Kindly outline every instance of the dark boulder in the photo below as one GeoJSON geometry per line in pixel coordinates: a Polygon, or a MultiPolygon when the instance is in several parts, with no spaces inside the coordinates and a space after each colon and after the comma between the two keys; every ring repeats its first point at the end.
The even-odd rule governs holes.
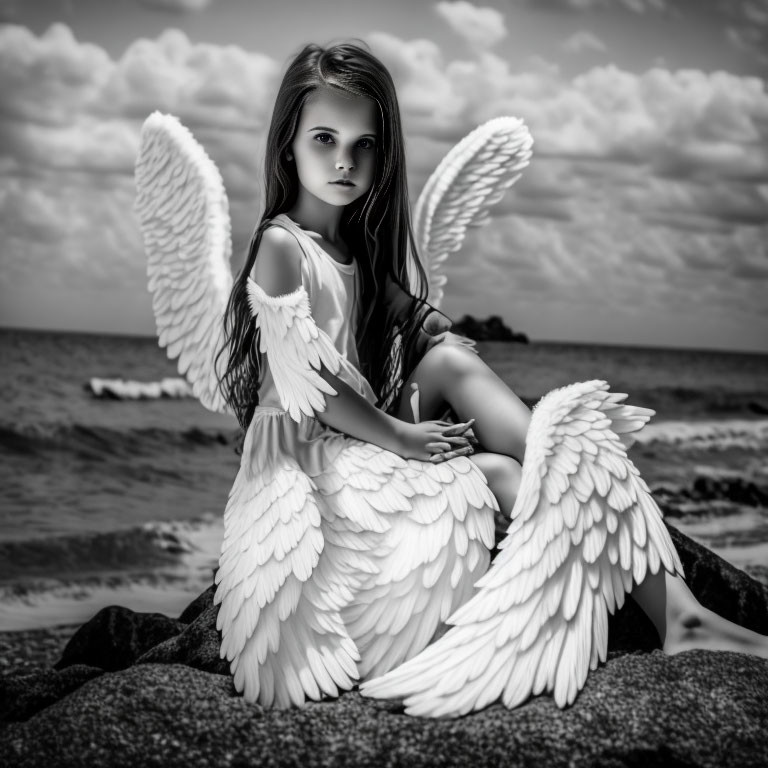
{"type": "Polygon", "coordinates": [[[205,599],[207,606],[182,632],[158,644],[136,659],[137,664],[151,663],[182,664],[215,674],[229,675],[229,662],[220,659],[221,635],[216,629],[216,620],[219,608],[212,605],[212,597],[216,588],[212,587],[200,596],[205,599]]]}
{"type": "MultiPolygon", "coordinates": [[[[511,712],[499,704],[456,720],[426,720],[406,716],[397,702],[367,700],[355,691],[298,709],[270,710],[244,701],[235,691],[226,663],[220,659],[213,585],[181,613],[188,621],[155,618],[121,609],[86,625],[90,643],[77,642],[78,654],[67,646],[64,657],[84,656],[92,661],[113,658],[121,641],[109,633],[127,631],[132,637],[120,658],[135,661],[120,671],[101,673],[102,667],[69,666],[5,681],[4,725],[0,731],[0,764],[18,766],[202,766],[227,765],[238,766],[547,766],[762,766],[768,764],[768,661],[742,654],[695,651],[669,656],[662,652],[652,626],[630,598],[610,623],[609,661],[591,674],[573,706],[560,711],[549,696],[539,696],[511,712]],[[93,646],[100,636],[106,650],[93,646]]],[[[670,526],[691,589],[705,606],[757,632],[768,633],[768,589],[670,526]]]]}
{"type": "Polygon", "coordinates": [[[44,670],[25,675],[0,677],[0,721],[21,721],[27,719],[39,711],[69,694],[94,677],[104,674],[104,670],[100,668],[81,664],[76,664],[59,671],[44,670]]]}
{"type": "Polygon", "coordinates": [[[138,613],[120,606],[110,606],[101,610],[74,633],[54,669],[60,670],[75,664],[84,664],[108,671],[123,669],[131,665],[144,653],[170,637],[179,634],[184,628],[181,622],[158,613],[138,613]]]}

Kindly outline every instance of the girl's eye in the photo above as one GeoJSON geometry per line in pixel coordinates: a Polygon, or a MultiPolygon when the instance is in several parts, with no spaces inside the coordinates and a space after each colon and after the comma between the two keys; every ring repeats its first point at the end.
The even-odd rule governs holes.
{"type": "Polygon", "coordinates": [[[330,134],[326,133],[322,133],[315,136],[315,140],[316,140],[322,144],[328,144],[333,143],[333,138],[330,134]]]}
{"type": "Polygon", "coordinates": [[[358,142],[358,146],[364,149],[371,149],[375,146],[372,140],[368,138],[363,138],[358,142]]]}

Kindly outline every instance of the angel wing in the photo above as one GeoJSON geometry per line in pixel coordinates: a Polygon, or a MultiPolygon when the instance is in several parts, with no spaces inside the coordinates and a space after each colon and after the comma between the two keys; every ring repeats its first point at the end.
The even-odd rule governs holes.
{"type": "Polygon", "coordinates": [[[499,507],[478,468],[465,456],[439,464],[410,461],[370,444],[354,444],[340,454],[332,469],[318,481],[326,492],[335,492],[334,503],[351,510],[370,509],[370,519],[362,533],[356,533],[348,546],[362,547],[358,542],[370,529],[382,531],[361,558],[368,564],[366,577],[354,592],[354,599],[340,611],[343,620],[362,657],[358,667],[361,678],[385,673],[423,650],[448,617],[471,597],[473,585],[487,569],[494,540],[494,513],[499,507]]]}
{"type": "MultiPolygon", "coordinates": [[[[350,597],[355,575],[346,563],[350,555],[324,536],[315,482],[302,468],[305,464],[296,453],[309,443],[296,441],[295,434],[284,431],[291,421],[266,414],[255,431],[256,417],[246,433],[242,463],[225,511],[224,542],[215,581],[214,605],[220,605],[216,627],[222,632],[221,657],[229,659],[236,689],[249,701],[285,707],[351,688],[358,677],[357,664],[361,657],[341,618],[340,610],[350,597]],[[294,451],[283,451],[286,441],[294,443],[294,451]]],[[[321,363],[336,374],[343,362],[327,335],[314,322],[303,284],[291,293],[273,298],[249,277],[247,286],[249,303],[281,404],[296,423],[325,409],[324,396],[336,392],[318,373],[321,363]]]]}
{"type": "Polygon", "coordinates": [[[309,298],[303,285],[292,293],[277,297],[269,296],[253,279],[247,278],[248,298],[260,340],[260,352],[268,352],[270,368],[281,403],[296,422],[301,422],[302,415],[313,416],[316,411],[325,411],[324,394],[336,395],[334,388],[323,379],[318,372],[323,364],[335,376],[343,364],[341,358],[329,337],[315,324],[311,314],[309,298]]]}
{"type": "Polygon", "coordinates": [[[609,393],[606,382],[594,381],[566,386],[545,396],[534,410],[528,433],[521,485],[508,531],[488,572],[476,584],[480,591],[447,620],[453,627],[441,638],[404,665],[361,686],[362,694],[378,698],[404,698],[408,713],[426,716],[457,716],[490,704],[499,698],[509,709],[542,692],[552,692],[559,707],[572,703],[589,671],[607,658],[607,615],[623,604],[626,591],[661,568],[682,575],[682,567],[657,506],[625,451],[654,411],[622,404],[625,394],[609,393]]]}
{"type": "MultiPolygon", "coordinates": [[[[413,223],[417,248],[429,280],[428,301],[437,308],[441,304],[446,278],[443,271],[446,258],[461,248],[468,227],[482,225],[488,220],[490,208],[502,198],[506,190],[520,177],[522,169],[529,163],[533,141],[528,129],[520,119],[513,117],[500,117],[488,121],[471,132],[446,155],[428,180],[418,199],[414,210],[413,223]]],[[[416,277],[414,267],[409,259],[409,282],[414,286],[416,277]]]]}
{"type": "MultiPolygon", "coordinates": [[[[340,610],[348,598],[350,585],[339,572],[346,556],[325,539],[312,481],[294,458],[268,449],[281,443],[282,435],[274,435],[256,449],[249,444],[255,433],[249,429],[243,453],[252,459],[242,463],[230,495],[224,517],[225,533],[215,583],[214,605],[220,605],[216,627],[222,634],[220,657],[229,660],[236,690],[248,701],[283,708],[350,689],[358,678],[357,663],[361,658],[341,619],[340,610]]],[[[266,428],[281,431],[280,419],[273,418],[266,428]]]]}
{"type": "Polygon", "coordinates": [[[227,197],[218,169],[189,131],[175,117],[155,111],[144,121],[135,169],[137,192],[134,209],[139,219],[148,260],[148,276],[160,346],[165,347],[170,359],[178,358],[177,367],[205,407],[213,411],[230,412],[217,385],[226,361],[221,357],[217,370],[214,358],[223,343],[223,318],[232,285],[230,222],[227,197]]]}

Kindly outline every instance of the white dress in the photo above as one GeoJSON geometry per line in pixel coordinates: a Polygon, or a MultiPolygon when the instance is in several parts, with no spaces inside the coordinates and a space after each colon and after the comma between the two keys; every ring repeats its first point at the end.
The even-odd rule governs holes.
{"type": "Polygon", "coordinates": [[[437,464],[401,457],[378,446],[345,435],[321,423],[314,414],[324,409],[324,398],[336,393],[317,373],[321,363],[373,404],[376,396],[359,370],[354,331],[358,320],[356,264],[340,265],[284,213],[271,222],[294,234],[303,250],[300,287],[292,293],[272,298],[249,278],[248,291],[265,363],[259,402],[245,436],[241,465],[228,500],[215,603],[220,605],[217,627],[222,633],[221,655],[229,660],[236,688],[249,701],[285,707],[348,689],[363,679],[383,674],[423,650],[448,616],[471,596],[475,581],[487,570],[494,541],[494,512],[499,508],[480,469],[465,456],[437,464]]]}

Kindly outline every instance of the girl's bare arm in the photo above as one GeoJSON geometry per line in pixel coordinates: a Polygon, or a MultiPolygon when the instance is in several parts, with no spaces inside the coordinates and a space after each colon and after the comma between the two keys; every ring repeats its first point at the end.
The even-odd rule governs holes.
{"type": "Polygon", "coordinates": [[[471,429],[472,421],[454,426],[446,422],[426,421],[414,424],[400,420],[380,410],[341,379],[322,366],[319,375],[335,389],[337,396],[325,395],[325,411],[316,413],[316,418],[324,424],[355,438],[372,443],[406,458],[415,458],[423,460],[442,461],[461,455],[468,455],[474,451],[469,435],[474,436],[471,429]]]}
{"type": "Polygon", "coordinates": [[[401,444],[403,428],[406,423],[379,409],[340,378],[322,366],[319,375],[335,389],[337,396],[325,395],[325,411],[316,413],[316,417],[324,424],[353,437],[376,445],[399,454],[402,448],[401,444]]]}
{"type": "MultiPolygon", "coordinates": [[[[323,366],[318,373],[333,387],[337,395],[325,395],[325,410],[316,412],[316,417],[323,423],[350,436],[369,442],[408,458],[428,459],[436,452],[449,452],[453,449],[463,450],[469,446],[469,440],[447,424],[430,421],[414,424],[402,421],[380,410],[337,376],[323,366]],[[448,435],[442,434],[448,428],[448,435]]],[[[268,295],[275,296],[292,293],[301,283],[301,252],[295,238],[284,230],[274,227],[266,230],[263,234],[253,271],[253,278],[268,295]]]]}

